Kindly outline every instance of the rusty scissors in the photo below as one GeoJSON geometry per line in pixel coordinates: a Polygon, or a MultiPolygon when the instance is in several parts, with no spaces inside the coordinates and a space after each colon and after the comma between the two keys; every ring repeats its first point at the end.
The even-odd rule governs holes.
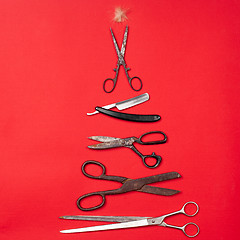
{"type": "Polygon", "coordinates": [[[104,81],[103,86],[103,88],[106,93],[110,93],[115,89],[118,76],[119,72],[119,69],[121,65],[124,67],[125,73],[129,83],[132,89],[136,91],[140,91],[142,88],[142,82],[140,78],[135,76],[131,78],[128,73],[128,71],[131,69],[127,67],[124,58],[126,46],[128,33],[128,26],[126,26],[126,27],[122,44],[121,51],[120,50],[117,43],[116,39],[111,28],[110,29],[113,41],[117,54],[118,58],[117,67],[113,69],[115,72],[115,77],[113,78],[108,78],[104,81]],[[139,81],[140,85],[141,86],[137,89],[133,87],[132,83],[134,79],[136,79],[139,81]],[[107,82],[112,82],[113,84],[113,85],[112,89],[108,90],[106,88],[106,83],[108,86],[107,82]]]}
{"type": "Polygon", "coordinates": [[[120,194],[132,191],[137,191],[154,194],[165,196],[170,196],[179,193],[179,191],[165,188],[156,187],[148,185],[154,183],[174,179],[182,177],[179,173],[175,172],[170,172],[137,179],[130,179],[125,177],[115,176],[106,175],[106,170],[105,166],[101,163],[93,160],[90,160],[83,163],[82,168],[82,172],[85,176],[93,179],[115,181],[123,184],[120,188],[111,190],[104,191],[100,191],[86,194],[79,197],[77,201],[77,205],[80,210],[86,211],[95,210],[101,207],[105,204],[106,199],[105,198],[106,195],[113,195],[120,194]],[[99,196],[102,198],[102,202],[100,204],[93,207],[86,208],[81,205],[81,201],[86,198],[90,197],[93,196],[99,196]],[[101,167],[102,173],[98,176],[87,173],[85,169],[87,165],[96,165],[101,167]]]}
{"type": "Polygon", "coordinates": [[[131,149],[142,158],[142,160],[145,166],[149,168],[155,168],[160,164],[161,160],[161,156],[155,154],[154,152],[150,155],[144,155],[136,149],[136,147],[132,144],[135,142],[144,145],[149,145],[162,144],[166,142],[167,141],[167,137],[165,133],[161,131],[152,131],[142,134],[139,138],[135,137],[121,138],[102,136],[93,136],[89,137],[89,139],[94,140],[101,142],[101,143],[89,146],[88,147],[88,148],[97,150],[113,148],[118,147],[127,147],[131,149]],[[157,135],[162,136],[160,137],[164,139],[153,141],[143,141],[142,139],[145,137],[153,137],[153,135],[157,135]],[[149,158],[154,158],[156,161],[154,165],[149,165],[145,160],[149,158]]]}

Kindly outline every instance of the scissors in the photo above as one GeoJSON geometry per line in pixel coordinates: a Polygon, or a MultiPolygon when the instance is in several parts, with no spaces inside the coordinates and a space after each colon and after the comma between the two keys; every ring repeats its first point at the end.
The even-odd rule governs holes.
{"type": "Polygon", "coordinates": [[[155,154],[154,152],[150,155],[144,155],[136,149],[133,143],[136,142],[143,145],[149,145],[162,144],[166,142],[167,141],[167,137],[165,133],[161,131],[152,131],[142,134],[138,139],[137,137],[119,138],[103,136],[93,136],[89,137],[89,139],[98,141],[103,143],[101,143],[89,146],[88,147],[88,148],[93,149],[97,149],[97,150],[101,149],[105,149],[119,147],[127,147],[131,149],[142,158],[142,160],[145,166],[149,168],[156,168],[160,163],[162,159],[161,156],[155,154]],[[164,139],[155,141],[142,141],[142,138],[148,136],[152,135],[156,135],[156,134],[160,135],[164,137],[164,139]],[[154,165],[151,165],[147,164],[146,159],[149,158],[153,158],[157,161],[154,165]]]}
{"type": "Polygon", "coordinates": [[[169,180],[179,178],[182,176],[176,172],[170,172],[142,178],[136,179],[130,179],[125,177],[115,176],[106,175],[106,170],[105,166],[101,163],[93,160],[89,160],[84,162],[82,166],[82,171],[85,176],[93,179],[115,181],[123,184],[120,188],[111,190],[104,191],[100,191],[86,194],[78,198],[77,205],[80,210],[86,211],[95,210],[103,206],[106,200],[105,195],[111,195],[120,194],[132,191],[138,191],[148,193],[165,196],[170,196],[178,193],[181,191],[151,186],[147,185],[149,184],[169,180]],[[100,204],[93,207],[86,208],[81,206],[81,201],[86,198],[98,195],[96,196],[101,196],[102,200],[100,204]],[[99,176],[95,176],[88,173],[85,171],[86,166],[90,164],[100,166],[102,170],[102,172],[99,176]]]}
{"type": "Polygon", "coordinates": [[[110,29],[113,41],[117,54],[118,57],[117,68],[112,69],[115,71],[115,77],[113,78],[108,78],[104,81],[103,86],[104,91],[107,93],[111,93],[114,89],[116,86],[116,84],[119,72],[119,69],[121,65],[123,66],[129,83],[132,89],[136,91],[140,91],[142,88],[142,82],[140,78],[135,76],[131,78],[128,73],[128,71],[131,69],[126,66],[126,63],[124,59],[126,45],[127,41],[128,31],[128,26],[126,26],[126,27],[122,44],[121,51],[120,50],[117,43],[116,39],[111,28],[110,29]],[[140,86],[138,89],[134,88],[132,84],[133,79],[138,79],[140,86]],[[111,90],[109,92],[106,88],[106,85],[110,80],[113,84],[113,86],[111,90]]]}
{"type": "Polygon", "coordinates": [[[111,230],[118,229],[131,228],[145,226],[151,226],[156,225],[160,226],[173,228],[181,230],[185,235],[189,237],[193,237],[197,236],[199,232],[199,228],[197,224],[190,222],[182,226],[178,226],[170,225],[165,222],[164,223],[164,219],[173,215],[182,214],[183,214],[190,217],[194,216],[198,213],[199,209],[199,206],[194,202],[189,202],[185,203],[181,209],[177,211],[158,217],[139,217],[117,216],[77,216],[64,216],[60,217],[61,219],[84,220],[96,221],[113,222],[121,222],[119,223],[88,227],[73,229],[59,231],[62,233],[72,233],[89,232],[96,231],[111,230]],[[185,209],[187,205],[195,205],[196,207],[196,211],[192,214],[188,214],[185,209]],[[187,226],[188,226],[191,225],[195,226],[197,230],[195,234],[188,234],[186,231],[187,226]]]}

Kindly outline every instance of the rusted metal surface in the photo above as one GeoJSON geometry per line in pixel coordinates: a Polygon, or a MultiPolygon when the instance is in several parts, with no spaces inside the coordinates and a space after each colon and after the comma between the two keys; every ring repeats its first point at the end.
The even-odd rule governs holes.
{"type": "Polygon", "coordinates": [[[105,195],[111,195],[120,194],[133,191],[137,191],[147,193],[160,195],[164,196],[168,196],[173,195],[179,193],[179,191],[175,190],[157,187],[147,185],[153,183],[175,179],[181,177],[180,173],[174,172],[170,172],[151,176],[142,178],[134,179],[130,179],[125,177],[117,176],[106,175],[106,170],[105,166],[101,163],[96,161],[90,160],[92,161],[87,161],[83,164],[82,169],[83,174],[88,177],[94,179],[114,181],[122,183],[121,187],[116,189],[103,191],[99,191],[91,193],[86,194],[82,196],[77,200],[77,204],[78,208],[84,211],[88,211],[97,209],[101,207],[105,204],[106,199],[105,195]],[[96,206],[88,208],[82,207],[81,202],[82,200],[92,196],[100,196],[102,200],[101,203],[96,206]],[[90,174],[85,171],[85,167],[90,164],[96,165],[102,168],[102,172],[99,176],[95,176],[90,174]]]}
{"type": "Polygon", "coordinates": [[[133,145],[135,142],[144,145],[151,145],[162,144],[166,143],[167,139],[167,137],[165,133],[161,131],[152,131],[143,134],[138,138],[136,137],[120,138],[104,136],[95,136],[89,137],[90,139],[98,141],[103,143],[100,143],[88,146],[88,148],[97,150],[104,149],[120,147],[127,147],[133,150],[137,155],[141,157],[142,160],[144,165],[149,168],[155,168],[160,164],[162,159],[160,155],[156,155],[154,151],[151,155],[144,155],[133,145]],[[155,135],[157,134],[162,137],[163,137],[163,139],[152,141],[142,141],[142,138],[148,136],[155,135]],[[155,159],[155,163],[151,165],[147,163],[147,159],[148,159],[151,158],[155,159]]]}

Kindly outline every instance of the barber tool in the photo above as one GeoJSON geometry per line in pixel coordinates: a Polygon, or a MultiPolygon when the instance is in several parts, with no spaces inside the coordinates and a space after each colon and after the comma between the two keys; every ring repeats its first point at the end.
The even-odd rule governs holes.
{"type": "Polygon", "coordinates": [[[185,235],[189,237],[193,237],[197,236],[199,232],[199,228],[197,224],[190,222],[182,226],[176,226],[168,224],[164,221],[164,219],[173,215],[182,214],[191,217],[197,214],[199,210],[199,206],[194,202],[189,202],[185,203],[181,209],[177,211],[157,217],[151,218],[153,217],[139,217],[117,216],[65,216],[59,217],[62,219],[86,220],[92,221],[115,222],[121,222],[119,223],[104,225],[94,226],[81,228],[65,230],[59,231],[62,233],[75,233],[88,232],[108,230],[121,229],[138,227],[147,226],[151,226],[155,225],[160,226],[173,228],[181,230],[185,235]],[[192,214],[188,214],[186,211],[186,205],[196,205],[196,211],[192,214]],[[195,226],[196,229],[196,233],[192,235],[187,233],[186,228],[190,225],[195,226]]]}
{"type": "Polygon", "coordinates": [[[165,196],[170,196],[179,193],[179,191],[175,190],[150,186],[148,184],[169,180],[179,178],[182,176],[176,172],[170,172],[142,178],[136,179],[130,179],[125,177],[115,176],[106,175],[106,170],[105,166],[101,163],[93,160],[90,160],[85,162],[82,166],[82,173],[87,177],[94,179],[107,180],[122,183],[121,187],[116,189],[104,191],[100,191],[86,194],[80,197],[77,201],[77,205],[80,210],[86,211],[95,210],[101,207],[105,204],[106,199],[105,198],[106,195],[111,195],[120,194],[133,191],[137,191],[154,194],[165,196]],[[86,198],[97,195],[102,197],[102,201],[99,205],[92,207],[86,208],[81,206],[81,201],[86,198]],[[99,176],[95,176],[88,173],[85,171],[86,166],[90,164],[100,166],[102,170],[102,172],[99,176]]]}
{"type": "Polygon", "coordinates": [[[104,81],[103,86],[103,88],[106,93],[111,93],[114,89],[116,87],[117,77],[118,79],[119,69],[122,64],[123,65],[128,81],[132,89],[136,91],[140,91],[142,88],[142,82],[140,78],[135,76],[131,78],[128,73],[128,71],[131,69],[126,66],[126,63],[124,59],[126,45],[127,41],[128,31],[128,26],[126,26],[126,27],[122,44],[121,51],[120,50],[117,43],[116,39],[111,28],[110,29],[113,41],[117,54],[118,58],[117,67],[114,69],[113,69],[115,72],[115,77],[113,78],[108,78],[104,81]],[[135,78],[136,79],[139,81],[140,85],[141,86],[137,89],[133,87],[132,82],[135,78]],[[106,86],[107,82],[112,82],[113,84],[113,88],[108,91],[106,88],[106,86]]]}
{"type": "Polygon", "coordinates": [[[99,112],[109,116],[124,120],[138,122],[155,122],[160,120],[162,118],[158,115],[148,115],[132,114],[122,113],[110,110],[109,110],[99,107],[94,108],[99,112]]]}
{"type": "MultiPolygon", "coordinates": [[[[142,103],[148,100],[149,100],[149,94],[147,93],[143,93],[145,94],[142,94],[133,98],[128,99],[123,101],[111,104],[101,107],[105,109],[110,109],[115,107],[119,110],[123,110],[134,106],[142,103]]],[[[100,112],[96,111],[92,113],[87,113],[87,115],[93,115],[98,113],[100,112]]]]}
{"type": "Polygon", "coordinates": [[[100,150],[105,149],[120,147],[127,147],[131,149],[142,158],[142,160],[145,166],[149,168],[156,168],[160,163],[162,159],[161,156],[155,154],[154,152],[150,155],[144,155],[136,149],[133,143],[136,142],[143,145],[149,145],[162,144],[166,142],[167,141],[167,137],[165,133],[161,131],[152,131],[142,134],[138,139],[137,137],[119,138],[104,136],[93,136],[89,137],[89,139],[94,140],[101,142],[101,143],[93,145],[88,146],[88,148],[96,150],[100,150]],[[163,139],[154,141],[142,141],[143,137],[151,136],[154,137],[154,135],[159,135],[164,138],[163,139]],[[150,158],[154,158],[156,161],[154,165],[149,165],[145,160],[150,158]]]}

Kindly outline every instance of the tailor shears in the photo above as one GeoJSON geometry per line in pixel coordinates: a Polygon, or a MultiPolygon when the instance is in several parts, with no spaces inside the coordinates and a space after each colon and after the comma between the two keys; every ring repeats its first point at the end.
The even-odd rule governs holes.
{"type": "Polygon", "coordinates": [[[93,179],[115,181],[123,184],[120,188],[111,190],[94,192],[83,195],[77,200],[77,205],[80,210],[86,211],[95,210],[103,206],[106,200],[105,195],[111,195],[120,194],[132,191],[137,191],[154,194],[166,196],[170,196],[178,193],[181,191],[169,189],[151,186],[147,185],[154,183],[174,179],[182,177],[179,173],[175,172],[170,172],[142,178],[136,179],[130,179],[125,177],[115,176],[106,175],[106,170],[105,166],[101,163],[93,160],[90,160],[83,163],[82,168],[82,173],[86,176],[93,179]],[[102,200],[100,204],[93,207],[86,208],[81,206],[81,201],[86,198],[90,197],[92,196],[101,196],[102,200]],[[95,176],[90,174],[86,172],[85,167],[90,164],[100,166],[103,172],[99,176],[95,176]]]}
{"type": "Polygon", "coordinates": [[[119,69],[121,65],[123,66],[129,83],[132,89],[136,91],[140,91],[142,88],[142,82],[140,78],[135,76],[131,78],[128,73],[128,71],[131,69],[127,67],[124,58],[126,46],[128,33],[128,26],[126,26],[126,27],[122,44],[121,51],[120,50],[117,43],[116,39],[111,28],[110,29],[113,41],[117,54],[118,58],[117,67],[113,69],[115,72],[115,77],[113,78],[108,78],[104,81],[103,86],[104,91],[107,93],[111,93],[114,89],[116,86],[116,84],[119,72],[119,69]],[[138,79],[139,83],[140,83],[140,87],[137,89],[133,87],[132,82],[134,79],[138,79]],[[111,81],[113,84],[113,88],[108,91],[106,88],[106,83],[111,81]]]}
{"type": "Polygon", "coordinates": [[[180,210],[167,214],[163,215],[159,217],[140,217],[110,216],[64,216],[60,217],[61,219],[82,220],[96,221],[113,222],[121,222],[119,223],[111,224],[80,228],[75,229],[63,230],[59,232],[64,233],[77,233],[86,232],[99,231],[108,230],[121,229],[138,227],[147,226],[151,226],[155,225],[160,226],[173,228],[181,230],[185,235],[189,237],[193,237],[197,236],[199,232],[199,228],[197,224],[190,222],[182,226],[176,226],[168,224],[164,221],[164,219],[173,215],[179,214],[183,214],[190,217],[194,216],[198,213],[199,209],[197,203],[193,202],[186,202],[180,210]],[[185,209],[187,205],[195,205],[196,208],[195,212],[191,214],[187,213],[185,209]],[[193,225],[196,229],[194,233],[187,233],[186,229],[188,225],[193,225]]]}
{"type": "Polygon", "coordinates": [[[88,146],[88,148],[97,150],[113,148],[118,147],[127,147],[131,149],[142,158],[142,160],[145,166],[149,168],[155,168],[160,164],[161,160],[161,156],[155,154],[154,152],[150,155],[143,155],[142,153],[137,150],[133,144],[135,142],[144,145],[149,145],[162,144],[166,142],[167,141],[167,137],[165,133],[161,131],[152,131],[141,135],[139,138],[135,137],[121,138],[110,137],[104,136],[93,136],[89,137],[89,139],[98,141],[103,143],[101,143],[97,144],[88,146]],[[153,135],[158,135],[162,137],[163,137],[163,139],[154,141],[142,141],[143,137],[148,137],[152,136],[153,138],[153,135]],[[153,165],[151,165],[147,164],[146,159],[149,158],[154,158],[157,162],[153,165]]]}

